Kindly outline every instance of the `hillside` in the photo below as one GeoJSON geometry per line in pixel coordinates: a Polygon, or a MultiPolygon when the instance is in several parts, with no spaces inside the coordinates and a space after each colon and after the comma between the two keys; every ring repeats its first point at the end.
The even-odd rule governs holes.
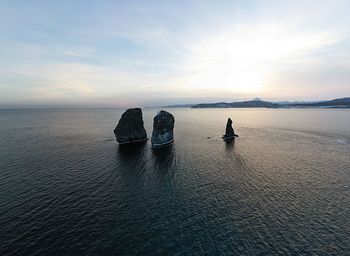
{"type": "Polygon", "coordinates": [[[278,104],[265,101],[257,100],[253,100],[251,101],[234,102],[230,103],[223,102],[215,103],[209,103],[197,104],[191,107],[194,108],[277,108],[278,106],[278,104]]]}

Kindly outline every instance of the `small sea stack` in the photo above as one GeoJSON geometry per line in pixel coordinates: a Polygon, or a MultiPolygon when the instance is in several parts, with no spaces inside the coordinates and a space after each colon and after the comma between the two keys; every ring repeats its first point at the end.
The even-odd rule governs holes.
{"type": "Polygon", "coordinates": [[[117,142],[121,145],[125,144],[138,143],[144,142],[148,139],[146,131],[144,127],[144,124],[142,116],[142,110],[139,108],[132,108],[126,110],[122,115],[120,119],[118,124],[114,130],[114,133],[116,137],[117,142]]]}
{"type": "Polygon", "coordinates": [[[232,120],[229,118],[228,118],[226,126],[226,130],[225,135],[222,136],[223,140],[227,142],[229,142],[235,139],[235,137],[240,137],[237,134],[236,135],[232,126],[232,120]]]}
{"type": "Polygon", "coordinates": [[[173,132],[175,120],[173,115],[166,111],[162,110],[157,113],[158,114],[154,117],[153,130],[151,141],[152,143],[152,148],[159,148],[167,145],[173,142],[174,141],[173,136],[173,132]]]}

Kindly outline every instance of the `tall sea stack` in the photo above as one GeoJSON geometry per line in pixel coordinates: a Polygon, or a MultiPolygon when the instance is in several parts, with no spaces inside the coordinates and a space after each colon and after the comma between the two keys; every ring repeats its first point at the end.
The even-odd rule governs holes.
{"type": "Polygon", "coordinates": [[[147,140],[147,134],[144,125],[142,115],[142,110],[139,108],[132,108],[126,110],[122,115],[120,119],[118,124],[114,130],[114,132],[116,139],[119,144],[124,144],[141,142],[147,140]]]}
{"type": "Polygon", "coordinates": [[[175,121],[174,116],[170,113],[166,111],[160,110],[154,118],[153,129],[152,138],[151,140],[152,144],[152,148],[158,148],[169,144],[173,142],[174,141],[173,136],[174,123],[175,121]]]}
{"type": "Polygon", "coordinates": [[[226,126],[226,131],[222,138],[226,141],[231,141],[236,137],[238,137],[237,133],[236,135],[232,126],[232,122],[231,118],[228,118],[226,126]]]}

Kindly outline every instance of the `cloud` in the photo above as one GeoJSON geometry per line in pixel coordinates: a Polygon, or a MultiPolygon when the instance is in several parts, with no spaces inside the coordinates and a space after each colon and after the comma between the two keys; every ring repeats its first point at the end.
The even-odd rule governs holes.
{"type": "Polygon", "coordinates": [[[211,89],[211,95],[220,97],[224,93],[229,95],[246,93],[252,95],[259,93],[269,85],[265,83],[272,73],[277,73],[283,70],[317,65],[320,60],[316,57],[311,55],[313,52],[341,41],[341,37],[336,32],[328,31],[316,31],[311,33],[283,24],[278,25],[274,24],[239,24],[220,28],[218,31],[212,31],[190,41],[185,46],[185,52],[178,64],[182,69],[179,77],[175,79],[177,84],[181,84],[184,91],[207,90],[211,89]]]}
{"type": "Polygon", "coordinates": [[[9,2],[0,5],[2,15],[0,19],[0,74],[1,102],[76,102],[88,104],[116,104],[114,99],[120,103],[153,105],[168,100],[181,102],[187,99],[225,100],[248,98],[259,96],[264,98],[313,96],[321,98],[330,94],[342,96],[349,91],[348,83],[350,70],[350,34],[348,13],[350,6],[346,1],[335,1],[331,3],[324,1],[294,1],[289,3],[272,0],[265,1],[223,1],[219,3],[207,1],[148,2],[146,6],[142,1],[123,2],[73,2],[65,6],[54,3],[18,4],[9,2]]]}

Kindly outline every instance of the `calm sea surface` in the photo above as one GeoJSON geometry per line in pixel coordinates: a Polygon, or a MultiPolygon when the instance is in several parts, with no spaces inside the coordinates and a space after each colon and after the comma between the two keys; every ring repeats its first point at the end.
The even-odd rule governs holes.
{"type": "MultiPolygon", "coordinates": [[[[138,148],[121,150],[115,141],[113,131],[123,111],[118,109],[69,109],[63,110],[0,110],[0,255],[226,255],[350,255],[350,110],[260,109],[169,109],[175,116],[175,143],[169,148],[159,151],[153,151],[148,143],[138,148]],[[240,136],[234,143],[227,145],[221,140],[228,116],[233,119],[235,130],[240,136]]],[[[159,109],[144,109],[144,119],[147,132],[151,136],[153,117],[159,109]]]]}

